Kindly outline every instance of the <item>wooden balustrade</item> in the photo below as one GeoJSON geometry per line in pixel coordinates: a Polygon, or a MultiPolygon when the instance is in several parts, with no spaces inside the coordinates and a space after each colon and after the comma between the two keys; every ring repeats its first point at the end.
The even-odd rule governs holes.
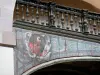
{"type": "Polygon", "coordinates": [[[78,32],[80,32],[84,34],[99,35],[100,35],[100,14],[88,11],[89,10],[82,10],[77,8],[67,7],[62,6],[55,4],[57,3],[47,2],[49,3],[41,2],[31,2],[21,1],[17,1],[16,4],[14,16],[14,21],[19,20],[25,22],[23,21],[28,22],[34,24],[38,24],[43,26],[47,26],[52,28],[53,27],[65,30],[73,31],[78,32]]]}

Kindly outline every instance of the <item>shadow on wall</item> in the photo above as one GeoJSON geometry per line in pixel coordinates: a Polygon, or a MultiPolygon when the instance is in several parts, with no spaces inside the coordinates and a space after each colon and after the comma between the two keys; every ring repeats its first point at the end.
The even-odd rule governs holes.
{"type": "Polygon", "coordinates": [[[62,5],[69,6],[82,9],[88,9],[90,11],[96,12],[100,13],[100,9],[99,9],[94,6],[93,5],[93,4],[88,3],[82,0],[40,0],[43,1],[50,2],[51,1],[56,2],[58,4],[62,5]]]}

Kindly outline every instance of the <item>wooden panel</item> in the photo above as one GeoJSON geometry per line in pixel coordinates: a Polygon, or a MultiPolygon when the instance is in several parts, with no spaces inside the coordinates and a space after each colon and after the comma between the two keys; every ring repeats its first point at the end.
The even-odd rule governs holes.
{"type": "MultiPolygon", "coordinates": [[[[93,3],[91,4],[90,0],[85,0],[85,1],[82,0],[41,0],[41,1],[46,1],[49,2],[50,1],[56,2],[57,4],[60,4],[60,5],[71,6],[71,7],[80,8],[80,9],[88,9],[89,11],[100,12],[100,9],[96,8],[94,5],[95,5],[95,3],[98,3],[98,2],[95,1],[95,3],[94,4],[93,3]],[[85,2],[86,1],[86,2],[85,2]],[[89,2],[89,3],[88,2],[89,2]]],[[[94,1],[92,0],[92,1],[94,1]]],[[[100,2],[99,3],[100,3],[100,2]]],[[[97,7],[98,7],[98,6],[97,7]]]]}

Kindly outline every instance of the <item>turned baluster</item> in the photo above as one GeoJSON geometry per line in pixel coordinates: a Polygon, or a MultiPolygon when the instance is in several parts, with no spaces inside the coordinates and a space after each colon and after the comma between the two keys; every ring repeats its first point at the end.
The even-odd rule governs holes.
{"type": "Polygon", "coordinates": [[[96,29],[96,21],[94,19],[93,23],[94,21],[93,25],[93,29],[95,36],[97,34],[96,29]]]}
{"type": "Polygon", "coordinates": [[[73,28],[74,22],[72,14],[70,18],[70,24],[72,32],[73,30],[73,28]]]}
{"type": "Polygon", "coordinates": [[[87,34],[88,34],[88,19],[87,21],[88,17],[88,10],[82,10],[81,13],[82,25],[82,33],[87,34]]]}
{"type": "Polygon", "coordinates": [[[57,12],[57,28],[60,28],[60,20],[59,17],[60,19],[60,14],[61,13],[57,12]]]}
{"type": "Polygon", "coordinates": [[[29,21],[29,10],[28,5],[27,3],[26,10],[26,20],[29,21]]]}
{"type": "Polygon", "coordinates": [[[16,7],[16,19],[19,19],[19,4],[17,2],[16,7]]]}
{"type": "Polygon", "coordinates": [[[24,12],[24,5],[21,5],[22,9],[22,21],[26,20],[25,19],[24,12]]]}
{"type": "Polygon", "coordinates": [[[46,26],[49,26],[48,14],[48,10],[46,8],[45,13],[45,15],[44,15],[46,18],[46,26]]]}
{"type": "Polygon", "coordinates": [[[97,22],[98,30],[98,35],[100,35],[100,20],[98,18],[97,22]]]}
{"type": "Polygon", "coordinates": [[[49,16],[50,21],[49,24],[50,22],[50,27],[55,27],[55,15],[52,10],[51,10],[49,14],[50,18],[49,16]]]}
{"type": "Polygon", "coordinates": [[[39,24],[39,10],[37,6],[36,15],[37,24],[39,24]]]}
{"type": "Polygon", "coordinates": [[[49,2],[48,5],[49,17],[48,15],[49,23],[49,27],[55,27],[55,8],[56,4],[52,2],[49,2]]]}
{"type": "Polygon", "coordinates": [[[76,15],[74,15],[75,23],[75,31],[78,31],[78,16],[76,15]]]}
{"type": "Polygon", "coordinates": [[[44,15],[44,9],[41,9],[41,18],[42,16],[41,24],[44,25],[44,21],[43,21],[45,16],[44,15]]]}
{"type": "Polygon", "coordinates": [[[68,23],[68,14],[67,13],[65,14],[66,20],[66,29],[69,30],[68,23]]]}
{"type": "Polygon", "coordinates": [[[87,19],[84,19],[84,21],[82,27],[82,32],[86,34],[88,34],[88,23],[87,19]]]}
{"type": "Polygon", "coordinates": [[[64,26],[64,17],[63,12],[61,18],[62,29],[66,28],[64,26]]]}
{"type": "Polygon", "coordinates": [[[82,21],[80,17],[79,19],[79,23],[78,21],[80,32],[82,32],[82,21]]]}
{"type": "Polygon", "coordinates": [[[90,17],[88,20],[89,30],[90,28],[90,34],[93,34],[93,30],[92,23],[92,19],[90,17]]]}
{"type": "Polygon", "coordinates": [[[55,25],[55,14],[53,14],[53,27],[57,27],[55,25]]]}
{"type": "Polygon", "coordinates": [[[34,23],[35,23],[34,14],[34,7],[33,6],[31,7],[32,13],[32,18],[31,22],[34,23]]]}

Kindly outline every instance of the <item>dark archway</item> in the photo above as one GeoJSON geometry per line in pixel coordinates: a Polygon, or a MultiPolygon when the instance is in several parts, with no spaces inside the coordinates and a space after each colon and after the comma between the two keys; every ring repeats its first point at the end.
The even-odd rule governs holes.
{"type": "Polygon", "coordinates": [[[96,75],[98,72],[100,75],[99,71],[100,73],[100,61],[77,61],[73,62],[70,62],[57,64],[44,68],[37,71],[29,75],[45,75],[43,74],[48,75],[96,75]]]}

